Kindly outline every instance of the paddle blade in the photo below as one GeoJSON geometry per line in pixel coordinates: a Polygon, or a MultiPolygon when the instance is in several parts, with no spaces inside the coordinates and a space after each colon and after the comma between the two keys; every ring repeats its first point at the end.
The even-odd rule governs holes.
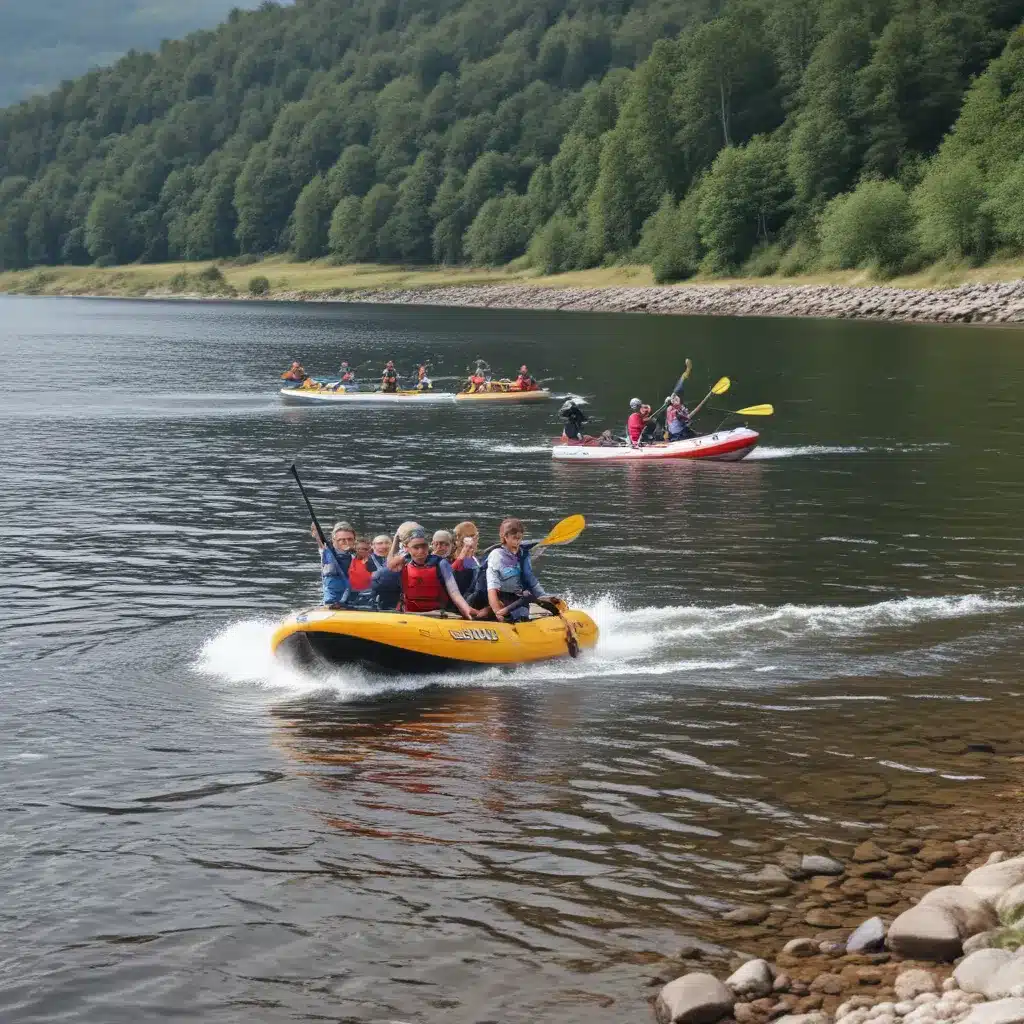
{"type": "Polygon", "coordinates": [[[546,537],[539,542],[538,546],[547,546],[565,544],[572,542],[581,534],[586,525],[584,516],[577,514],[566,518],[555,525],[546,537]]]}
{"type": "Polygon", "coordinates": [[[770,404],[766,403],[737,410],[737,415],[754,416],[770,416],[774,414],[774,407],[770,404]]]}
{"type": "Polygon", "coordinates": [[[711,393],[716,396],[721,395],[728,391],[731,385],[731,380],[727,377],[721,377],[716,383],[711,390],[711,393]]]}

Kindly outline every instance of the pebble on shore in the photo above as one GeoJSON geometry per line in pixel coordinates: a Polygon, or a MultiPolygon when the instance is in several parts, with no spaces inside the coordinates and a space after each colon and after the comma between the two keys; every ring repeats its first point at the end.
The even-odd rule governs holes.
{"type": "MultiPolygon", "coordinates": [[[[919,891],[920,899],[889,922],[875,915],[841,940],[800,936],[787,942],[772,961],[747,957],[723,983],[706,971],[688,973],[664,986],[654,1005],[659,1024],[844,1024],[1024,1024],[1024,856],[1010,857],[997,850],[958,883],[919,891]]],[[[856,848],[848,866],[825,857],[779,856],[782,868],[790,878],[807,878],[806,867],[820,868],[835,883],[834,865],[857,880],[865,878],[864,868],[882,868],[897,854],[871,841],[856,848]]],[[[963,851],[954,844],[910,842],[902,853],[912,856],[920,879],[939,868],[952,871],[963,851]]],[[[765,919],[748,907],[725,918],[738,926],[751,926],[765,919]]],[[[807,887],[819,897],[834,892],[831,882],[807,887]]],[[[827,912],[806,916],[822,922],[827,912]]]]}

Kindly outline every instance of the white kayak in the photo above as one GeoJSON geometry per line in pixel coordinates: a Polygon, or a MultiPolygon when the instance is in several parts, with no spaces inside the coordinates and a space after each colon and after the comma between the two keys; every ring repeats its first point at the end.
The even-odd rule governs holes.
{"type": "Polygon", "coordinates": [[[709,459],[721,461],[738,461],[750,453],[759,441],[759,433],[746,427],[739,427],[674,442],[660,442],[634,448],[626,444],[615,446],[599,444],[596,438],[580,442],[560,440],[553,446],[552,455],[555,460],[578,462],[614,462],[695,459],[709,459]]]}
{"type": "Polygon", "coordinates": [[[342,387],[335,389],[330,387],[305,388],[282,388],[280,394],[287,401],[297,403],[377,404],[383,405],[409,403],[420,405],[452,404],[455,400],[455,393],[412,390],[400,390],[395,392],[363,391],[342,387]]]}

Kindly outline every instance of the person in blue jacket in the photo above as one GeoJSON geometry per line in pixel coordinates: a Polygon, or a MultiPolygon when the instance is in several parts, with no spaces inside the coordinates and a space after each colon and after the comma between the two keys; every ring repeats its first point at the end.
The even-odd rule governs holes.
{"type": "Polygon", "coordinates": [[[490,609],[498,621],[522,622],[529,619],[529,603],[548,596],[533,572],[528,551],[523,549],[524,527],[518,518],[507,518],[501,524],[499,531],[500,546],[489,554],[486,563],[486,576],[487,598],[490,609]],[[516,607],[510,610],[505,607],[514,603],[516,607]]]}
{"type": "Polygon", "coordinates": [[[311,525],[311,533],[319,546],[321,561],[322,597],[323,604],[332,608],[340,608],[344,606],[349,594],[349,572],[354,554],[356,535],[352,526],[348,522],[341,521],[334,524],[330,544],[324,544],[319,535],[315,525],[311,525]]]}

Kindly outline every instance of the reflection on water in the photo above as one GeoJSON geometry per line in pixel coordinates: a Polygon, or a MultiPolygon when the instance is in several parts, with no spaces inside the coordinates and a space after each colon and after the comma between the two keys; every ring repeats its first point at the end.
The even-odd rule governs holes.
{"type": "Polygon", "coordinates": [[[907,813],[937,829],[961,807],[1003,798],[1024,748],[1016,720],[1024,613],[1019,391],[1024,359],[1014,331],[444,310],[0,299],[0,350],[10,364],[32,352],[40,379],[0,405],[0,621],[6,877],[4,955],[12,980],[0,995],[0,1017],[104,1022],[144,1018],[619,1022],[646,1014],[647,981],[686,936],[730,948],[744,941],[721,923],[721,910],[758,898],[753,875],[784,846],[839,852],[907,813]],[[285,470],[297,459],[324,519],[345,517],[372,533],[414,515],[433,528],[474,517],[487,540],[507,512],[521,512],[537,535],[571,511],[588,516],[584,536],[538,562],[544,583],[588,609],[602,627],[600,646],[582,659],[456,678],[386,679],[347,670],[309,677],[271,659],[268,637],[281,614],[315,600],[319,584],[304,511],[285,470]],[[478,354],[497,367],[525,361],[558,389],[589,395],[596,427],[618,427],[630,397],[662,394],[668,367],[690,355],[702,380],[730,372],[737,402],[773,401],[762,445],[744,464],[580,467],[547,459],[557,408],[354,410],[285,408],[276,397],[276,374],[296,356],[314,371],[350,361],[432,362],[437,376],[454,376],[478,354]],[[949,408],[977,410],[952,425],[949,408]]]}

